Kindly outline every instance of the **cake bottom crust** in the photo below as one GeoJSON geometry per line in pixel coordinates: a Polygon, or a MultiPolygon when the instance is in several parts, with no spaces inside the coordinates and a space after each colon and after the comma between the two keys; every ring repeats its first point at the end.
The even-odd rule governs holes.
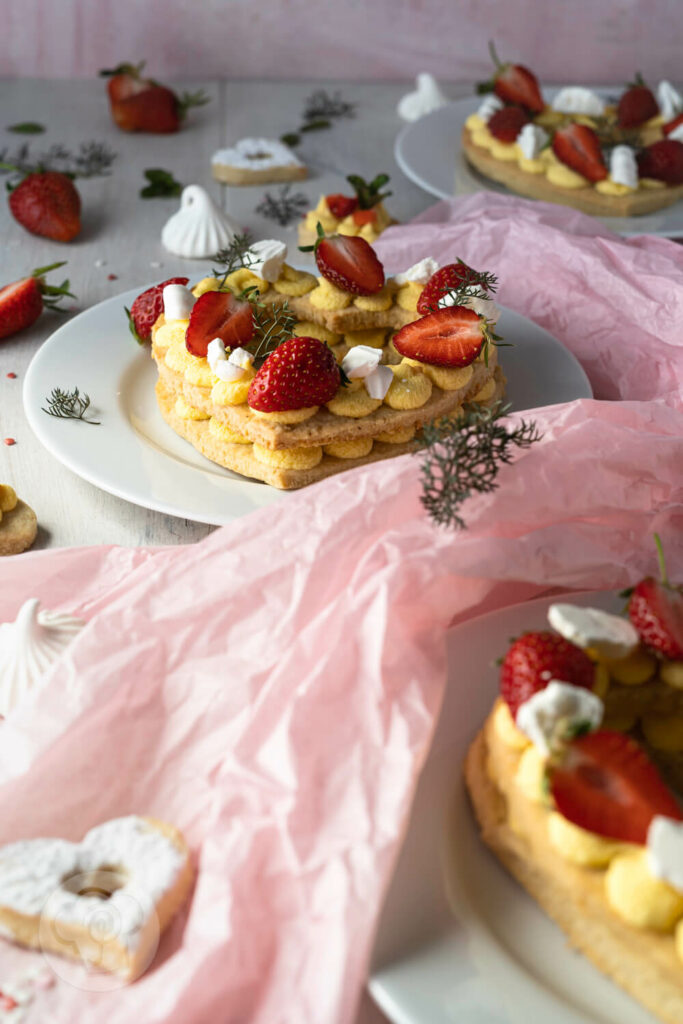
{"type": "Polygon", "coordinates": [[[632,927],[614,913],[604,896],[604,871],[576,866],[556,853],[547,837],[547,809],[529,801],[518,792],[514,779],[520,752],[505,748],[496,733],[492,714],[469,748],[464,768],[466,784],[483,839],[510,873],[565,932],[572,947],[580,951],[604,973],[667,1024],[680,1024],[683,1019],[683,966],[675,951],[673,937],[632,927]]]}

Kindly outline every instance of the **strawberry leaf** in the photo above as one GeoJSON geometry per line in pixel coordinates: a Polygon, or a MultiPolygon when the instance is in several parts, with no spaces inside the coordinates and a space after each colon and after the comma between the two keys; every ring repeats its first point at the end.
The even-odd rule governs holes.
{"type": "Polygon", "coordinates": [[[44,133],[46,129],[43,125],[36,122],[20,122],[7,127],[7,131],[19,134],[39,134],[44,133]]]}

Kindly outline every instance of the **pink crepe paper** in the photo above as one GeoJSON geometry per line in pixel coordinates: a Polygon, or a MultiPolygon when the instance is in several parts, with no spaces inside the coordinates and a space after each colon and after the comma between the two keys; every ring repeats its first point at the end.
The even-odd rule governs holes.
{"type": "MultiPolygon", "coordinates": [[[[41,684],[0,727],[0,843],[48,834],[77,838],[99,821],[119,814],[150,813],[183,829],[196,857],[197,883],[189,904],[164,936],[153,967],[131,987],[98,992],[83,968],[60,967],[58,985],[37,995],[26,1022],[144,1024],[351,1024],[366,972],[380,906],[407,822],[416,779],[427,752],[447,677],[446,634],[451,623],[554,590],[620,588],[657,569],[652,531],[662,536],[672,578],[683,576],[682,412],[663,401],[613,403],[584,400],[533,412],[544,439],[501,471],[498,491],[470,499],[462,509],[470,529],[459,533],[433,526],[420,505],[419,458],[406,456],[339,475],[225,527],[193,547],[130,552],[109,548],[30,554],[2,562],[0,613],[10,619],[23,599],[38,593],[45,605],[83,613],[89,624],[41,684]]],[[[574,317],[604,324],[607,305],[622,337],[643,336],[642,321],[629,322],[610,291],[574,317]]],[[[0,941],[0,986],[40,957],[0,941]]],[[[584,257],[586,274],[601,274],[613,255],[596,246],[584,257]]],[[[466,716],[468,687],[477,683],[454,675],[466,716]]],[[[506,637],[492,637],[492,652],[504,646],[506,637]]],[[[624,370],[621,387],[638,388],[624,370]]],[[[663,294],[675,282],[661,276],[663,294]]]]}
{"type": "Polygon", "coordinates": [[[545,327],[577,356],[590,378],[596,398],[659,400],[680,408],[683,401],[683,247],[668,240],[642,236],[628,240],[612,233],[596,220],[569,208],[484,191],[465,198],[438,203],[408,225],[387,229],[375,247],[388,269],[402,271],[425,256],[432,256],[442,265],[461,258],[478,269],[493,271],[499,276],[498,300],[545,327]]]}

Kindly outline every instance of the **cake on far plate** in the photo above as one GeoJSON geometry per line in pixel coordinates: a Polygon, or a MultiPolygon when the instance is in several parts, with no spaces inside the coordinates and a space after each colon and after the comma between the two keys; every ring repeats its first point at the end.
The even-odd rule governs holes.
{"type": "Polygon", "coordinates": [[[501,64],[492,48],[496,69],[493,79],[478,88],[487,93],[478,110],[467,118],[462,133],[462,150],[468,162],[481,174],[524,196],[571,206],[596,216],[638,216],[654,212],[683,199],[683,96],[667,81],[660,82],[655,94],[638,75],[613,103],[582,85],[560,89],[550,104],[545,102],[536,75],[523,65],[501,64]]]}
{"type": "Polygon", "coordinates": [[[393,193],[380,191],[390,180],[389,175],[383,173],[368,182],[358,175],[348,175],[347,180],[352,187],[354,195],[338,193],[320,196],[317,206],[305,214],[299,226],[298,235],[300,245],[307,245],[315,242],[317,235],[317,224],[320,223],[325,232],[353,236],[359,236],[372,244],[387,227],[396,223],[385,208],[383,200],[393,193]]]}
{"type": "Polygon", "coordinates": [[[223,274],[202,279],[190,292],[186,278],[164,283],[139,296],[131,311],[132,320],[140,319],[141,340],[151,336],[152,354],[158,368],[157,401],[164,420],[206,457],[235,472],[282,489],[298,488],[345,469],[414,450],[416,437],[427,422],[459,417],[465,402],[493,408],[503,397],[505,382],[498,363],[493,327],[500,313],[491,298],[496,278],[459,262],[440,268],[429,258],[388,279],[373,249],[362,237],[325,236],[322,230],[314,246],[319,276],[297,270],[286,262],[286,245],[273,239],[249,244],[239,238],[227,254],[223,274]]]}
{"type": "Polygon", "coordinates": [[[550,605],[548,616],[552,630],[525,633],[512,642],[501,664],[500,695],[466,756],[465,779],[483,839],[509,871],[563,929],[574,947],[667,1024],[683,1021],[683,815],[679,798],[683,790],[683,595],[680,589],[647,577],[632,590],[627,617],[565,603],[550,605]]]}

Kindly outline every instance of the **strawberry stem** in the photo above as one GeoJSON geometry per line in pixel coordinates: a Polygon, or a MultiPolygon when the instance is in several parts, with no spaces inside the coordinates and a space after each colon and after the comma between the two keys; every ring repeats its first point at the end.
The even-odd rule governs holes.
{"type": "Polygon", "coordinates": [[[185,119],[190,108],[204,105],[210,102],[211,97],[206,94],[204,90],[199,90],[195,93],[185,92],[178,99],[178,115],[181,121],[185,119]]]}
{"type": "Polygon", "coordinates": [[[488,47],[489,52],[492,61],[497,70],[501,71],[504,66],[500,60],[497,54],[493,40],[489,40],[488,47]]]}
{"type": "Polygon", "coordinates": [[[146,61],[144,60],[137,64],[133,64],[125,62],[112,69],[102,69],[98,72],[100,77],[112,77],[121,74],[126,74],[138,79],[141,72],[145,66],[146,61]]]}
{"type": "Polygon", "coordinates": [[[659,535],[655,533],[653,536],[657,551],[661,580],[661,581],[665,587],[669,585],[665,562],[662,543],[659,535]]]}

